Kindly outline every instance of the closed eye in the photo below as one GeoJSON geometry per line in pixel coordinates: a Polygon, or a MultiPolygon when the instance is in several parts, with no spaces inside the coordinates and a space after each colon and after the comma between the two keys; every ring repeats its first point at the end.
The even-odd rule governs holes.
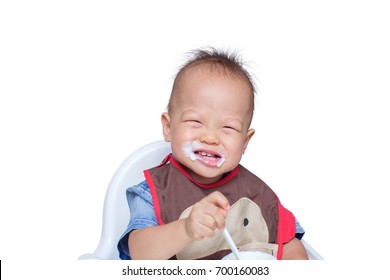
{"type": "Polygon", "coordinates": [[[185,121],[185,122],[195,127],[198,127],[202,125],[202,123],[200,121],[196,120],[189,120],[185,121]]]}
{"type": "Polygon", "coordinates": [[[224,128],[229,129],[231,129],[236,130],[236,129],[230,126],[224,126],[224,128]]]}
{"type": "Polygon", "coordinates": [[[223,128],[226,130],[230,131],[234,131],[239,132],[239,129],[235,128],[237,127],[229,126],[224,126],[223,128]]]}

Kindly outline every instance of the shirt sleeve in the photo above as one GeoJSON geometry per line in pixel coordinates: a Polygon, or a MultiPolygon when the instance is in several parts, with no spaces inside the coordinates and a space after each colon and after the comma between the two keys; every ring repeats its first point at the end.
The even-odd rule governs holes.
{"type": "Polygon", "coordinates": [[[305,230],[303,228],[300,224],[296,217],[295,218],[296,232],[295,237],[300,240],[301,240],[304,234],[305,234],[305,230]]]}
{"type": "Polygon", "coordinates": [[[142,229],[151,226],[157,226],[158,224],[153,205],[150,190],[145,180],[139,184],[128,188],[126,191],[126,195],[129,207],[130,213],[130,218],[129,223],[125,231],[121,237],[119,241],[117,246],[119,253],[120,259],[128,260],[132,258],[130,252],[128,245],[128,237],[131,231],[137,229],[142,229]]]}

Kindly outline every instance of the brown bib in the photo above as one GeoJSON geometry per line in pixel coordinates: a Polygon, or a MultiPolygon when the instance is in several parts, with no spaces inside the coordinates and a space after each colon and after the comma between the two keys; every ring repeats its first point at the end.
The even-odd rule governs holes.
{"type": "MultiPolygon", "coordinates": [[[[275,193],[259,178],[240,165],[221,180],[213,184],[203,185],[195,181],[181,165],[170,154],[160,166],[144,171],[152,195],[155,212],[160,225],[188,217],[194,204],[212,192],[218,191],[225,195],[231,206],[226,221],[226,226],[238,248],[242,250],[260,250],[271,254],[280,259],[282,252],[282,244],[292,239],[295,234],[295,218],[289,211],[282,207],[275,193]]],[[[221,231],[217,230],[213,238],[205,238],[199,241],[194,241],[184,249],[175,255],[177,259],[220,259],[231,251],[224,239],[221,231]]]]}

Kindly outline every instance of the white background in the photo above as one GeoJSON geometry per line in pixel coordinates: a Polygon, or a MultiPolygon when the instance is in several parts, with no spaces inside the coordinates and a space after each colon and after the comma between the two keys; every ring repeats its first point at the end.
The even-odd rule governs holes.
{"type": "Polygon", "coordinates": [[[167,103],[174,74],[185,58],[185,53],[197,47],[212,46],[238,50],[257,79],[258,89],[254,122],[256,133],[242,163],[269,184],[277,193],[285,206],[292,210],[306,230],[305,238],[324,258],[332,260],[359,259],[362,252],[379,257],[386,252],[388,198],[390,155],[389,111],[390,77],[390,11],[383,1],[241,1],[2,1],[0,5],[0,142],[0,259],[45,259],[72,260],[84,253],[93,252],[100,238],[102,206],[106,189],[113,173],[128,154],[144,144],[161,139],[160,116],[167,103]]]}

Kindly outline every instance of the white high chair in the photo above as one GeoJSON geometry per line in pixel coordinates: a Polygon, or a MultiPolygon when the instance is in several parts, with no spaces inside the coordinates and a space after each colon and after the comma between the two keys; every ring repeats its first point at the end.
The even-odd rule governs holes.
{"type": "MultiPolygon", "coordinates": [[[[130,216],[126,196],[126,189],[131,186],[139,183],[144,180],[143,171],[152,167],[156,166],[161,163],[165,156],[171,153],[170,144],[162,140],[145,145],[127,157],[115,173],[108,187],[105,198],[103,213],[102,230],[99,244],[93,253],[84,254],[79,257],[80,260],[119,260],[119,255],[117,245],[119,239],[125,230],[128,224],[130,216]]],[[[324,259],[306,242],[302,240],[310,259],[324,259]]]]}

